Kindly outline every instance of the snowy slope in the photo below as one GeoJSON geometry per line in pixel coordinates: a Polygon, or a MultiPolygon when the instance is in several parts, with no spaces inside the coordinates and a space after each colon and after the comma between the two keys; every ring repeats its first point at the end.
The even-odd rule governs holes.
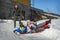
{"type": "MultiPolygon", "coordinates": [[[[1,22],[1,20],[0,20],[0,40],[60,40],[60,30],[59,30],[60,28],[59,26],[60,26],[60,19],[54,19],[52,20],[50,25],[51,26],[50,29],[47,29],[44,31],[40,33],[34,33],[34,34],[22,34],[22,35],[16,35],[13,33],[13,31],[12,31],[14,28],[13,27],[15,26],[13,25],[14,23],[13,23],[13,20],[3,20],[3,22],[1,22]]],[[[19,26],[19,23],[18,22],[16,23],[17,24],[17,28],[19,26]]],[[[44,22],[43,21],[39,21],[38,23],[44,22]]],[[[45,20],[44,20],[45,21],[45,20]]]]}

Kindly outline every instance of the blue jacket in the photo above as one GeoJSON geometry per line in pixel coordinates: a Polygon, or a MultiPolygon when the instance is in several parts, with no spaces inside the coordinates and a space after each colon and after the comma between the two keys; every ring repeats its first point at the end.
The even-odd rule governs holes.
{"type": "Polygon", "coordinates": [[[26,33],[27,31],[27,27],[23,27],[26,29],[22,30],[19,28],[13,31],[16,31],[20,33],[26,33]]]}

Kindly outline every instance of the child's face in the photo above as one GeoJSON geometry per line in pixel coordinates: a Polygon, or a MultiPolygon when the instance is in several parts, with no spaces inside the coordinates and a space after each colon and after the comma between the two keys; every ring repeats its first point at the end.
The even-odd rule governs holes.
{"type": "Polygon", "coordinates": [[[27,22],[27,24],[30,24],[30,22],[27,22]]]}
{"type": "Polygon", "coordinates": [[[24,27],[20,27],[20,30],[24,30],[25,28],[24,27]]]}
{"type": "Polygon", "coordinates": [[[19,6],[15,5],[15,9],[16,8],[19,6]]]}

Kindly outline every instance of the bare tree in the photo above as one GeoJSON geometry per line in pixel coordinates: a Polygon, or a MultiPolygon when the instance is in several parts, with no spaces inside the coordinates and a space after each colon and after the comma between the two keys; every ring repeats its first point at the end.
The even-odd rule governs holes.
{"type": "Polygon", "coordinates": [[[50,13],[52,13],[49,8],[47,8],[47,12],[50,13]]]}
{"type": "Polygon", "coordinates": [[[58,12],[59,14],[60,12],[60,7],[56,7],[56,8],[58,12]]]}

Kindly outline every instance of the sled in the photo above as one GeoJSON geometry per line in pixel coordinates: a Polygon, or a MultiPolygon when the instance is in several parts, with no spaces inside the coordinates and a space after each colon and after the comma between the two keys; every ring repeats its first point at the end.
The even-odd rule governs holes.
{"type": "MultiPolygon", "coordinates": [[[[49,29],[50,27],[49,22],[50,24],[50,20],[44,20],[46,21],[41,22],[43,21],[37,21],[37,22],[36,26],[37,24],[35,32],[23,33],[17,33],[17,31],[16,31],[13,33],[20,34],[27,34],[32,33],[30,34],[35,33],[43,32],[45,29],[49,29]]],[[[23,23],[24,23],[24,22],[23,21],[23,23]]]]}

